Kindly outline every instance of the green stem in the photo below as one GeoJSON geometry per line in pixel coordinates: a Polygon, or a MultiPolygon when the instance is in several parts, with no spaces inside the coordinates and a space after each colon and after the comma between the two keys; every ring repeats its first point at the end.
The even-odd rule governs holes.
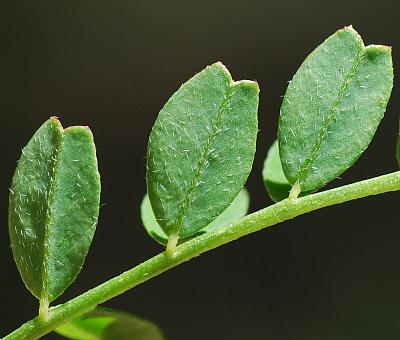
{"type": "Polygon", "coordinates": [[[36,339],[48,333],[69,320],[94,308],[99,304],[111,299],[183,262],[187,261],[203,253],[246,235],[306,213],[325,207],[368,196],[387,192],[400,190],[400,170],[393,173],[325,191],[296,199],[287,199],[251,214],[234,223],[205,234],[177,246],[172,257],[163,252],[156,256],[88,291],[63,304],[50,309],[47,321],[37,317],[29,321],[13,332],[5,337],[4,340],[17,340],[36,339]]]}

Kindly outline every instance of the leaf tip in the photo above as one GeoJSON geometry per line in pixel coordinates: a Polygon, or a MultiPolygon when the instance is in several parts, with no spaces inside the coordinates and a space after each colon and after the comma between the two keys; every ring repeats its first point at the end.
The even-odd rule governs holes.
{"type": "Polygon", "coordinates": [[[217,69],[221,71],[227,76],[230,82],[233,82],[233,79],[231,74],[227,67],[220,61],[218,61],[206,67],[213,69],[211,68],[217,69]]]}
{"type": "Polygon", "coordinates": [[[95,139],[91,130],[88,126],[81,126],[77,125],[79,126],[71,126],[65,129],[64,132],[64,133],[68,134],[81,135],[86,137],[90,139],[91,140],[95,139]]]}
{"type": "Polygon", "coordinates": [[[381,45],[377,45],[371,44],[365,48],[365,55],[371,62],[378,63],[380,62],[385,63],[388,68],[389,73],[388,73],[390,78],[392,78],[391,81],[393,84],[393,77],[394,75],[392,55],[392,48],[391,46],[381,45]]]}
{"type": "Polygon", "coordinates": [[[217,67],[222,69],[227,70],[227,67],[220,61],[218,61],[214,63],[209,66],[210,67],[217,67]]]}
{"type": "Polygon", "coordinates": [[[382,45],[371,44],[366,47],[366,53],[375,54],[386,54],[391,56],[392,52],[392,46],[382,45]]]}
{"type": "Polygon", "coordinates": [[[239,87],[252,89],[256,92],[259,93],[260,91],[259,85],[256,81],[246,80],[241,80],[239,81],[235,81],[233,84],[233,86],[235,86],[239,87]]]}
{"type": "Polygon", "coordinates": [[[361,46],[364,46],[364,44],[363,40],[361,36],[356,29],[354,29],[353,25],[348,25],[350,26],[346,26],[342,29],[337,32],[340,33],[346,33],[351,35],[358,41],[361,46]]]}
{"type": "Polygon", "coordinates": [[[346,30],[350,32],[354,32],[357,33],[357,32],[354,28],[352,24],[349,25],[344,27],[343,30],[346,30]]]}
{"type": "Polygon", "coordinates": [[[349,26],[345,26],[341,31],[346,31],[344,32],[353,33],[351,34],[358,36],[361,40],[361,37],[359,33],[357,31],[353,26],[354,25],[347,25],[349,26]]]}
{"type": "Polygon", "coordinates": [[[55,116],[51,116],[47,121],[47,122],[43,124],[45,124],[48,123],[52,125],[62,131],[63,131],[63,127],[59,119],[55,116]]]}

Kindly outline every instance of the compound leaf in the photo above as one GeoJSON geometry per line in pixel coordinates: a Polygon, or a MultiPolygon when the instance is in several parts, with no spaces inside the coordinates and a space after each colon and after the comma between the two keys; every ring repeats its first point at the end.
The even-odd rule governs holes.
{"type": "Polygon", "coordinates": [[[45,305],[59,296],[74,281],[82,266],[94,234],[99,211],[100,183],[94,142],[91,131],[86,127],[71,127],[64,130],[58,120],[52,117],[41,126],[23,150],[12,181],[9,199],[9,230],[13,255],[22,278],[27,288],[45,305]]]}
{"type": "Polygon", "coordinates": [[[164,338],[158,327],[150,321],[144,320],[133,315],[108,308],[98,307],[95,310],[78,317],[70,321],[64,325],[56,329],[55,332],[67,338],[77,340],[138,340],[163,340],[164,338]]]}
{"type": "Polygon", "coordinates": [[[283,170],[290,184],[300,186],[301,191],[309,191],[317,189],[338,176],[351,166],[368,146],[384,114],[390,96],[393,83],[393,73],[391,49],[385,46],[372,45],[365,47],[361,38],[352,27],[346,27],[332,35],[309,55],[300,67],[288,87],[282,104],[278,133],[280,152],[283,170]]]}
{"type": "MultiPolygon", "coordinates": [[[[238,195],[223,213],[222,213],[206,227],[200,230],[191,237],[194,237],[203,234],[217,228],[231,223],[245,216],[248,212],[250,200],[247,190],[243,188],[238,195]]],[[[168,237],[163,231],[155,218],[147,193],[142,200],[141,209],[141,218],[146,231],[154,240],[163,245],[167,245],[168,237]]],[[[181,239],[181,243],[186,241],[188,239],[181,239]]]]}
{"type": "Polygon", "coordinates": [[[233,82],[228,70],[219,62],[206,68],[188,81],[170,98],[161,111],[153,127],[149,140],[147,158],[147,189],[152,208],[161,228],[169,238],[187,238],[205,227],[228,207],[243,186],[251,170],[255,151],[257,131],[258,87],[257,83],[248,81],[233,82]]]}

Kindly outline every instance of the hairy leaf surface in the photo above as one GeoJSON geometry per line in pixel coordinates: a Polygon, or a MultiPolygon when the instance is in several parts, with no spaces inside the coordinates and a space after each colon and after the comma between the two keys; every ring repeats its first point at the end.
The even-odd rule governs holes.
{"type": "Polygon", "coordinates": [[[150,321],[144,320],[133,315],[119,311],[107,308],[98,307],[93,311],[85,314],[70,321],[64,325],[56,329],[56,333],[70,339],[79,340],[163,340],[164,337],[158,327],[150,321]]]}
{"type": "Polygon", "coordinates": [[[255,151],[257,131],[258,86],[255,82],[245,81],[233,82],[228,70],[219,62],[206,68],[188,81],[170,98],[161,111],[154,125],[149,139],[147,161],[147,185],[149,198],[155,215],[160,226],[169,237],[187,238],[206,226],[225,210],[237,195],[247,179],[252,166],[255,151]]]}
{"type": "Polygon", "coordinates": [[[99,211],[100,183],[93,135],[87,127],[71,127],[64,130],[57,118],[51,118],[42,125],[23,150],[12,181],[9,199],[9,230],[14,258],[25,285],[39,300],[50,302],[56,298],[74,281],[82,266],[94,234],[99,211]]]}
{"type": "MultiPolygon", "coordinates": [[[[191,237],[194,237],[200,235],[222,226],[227,225],[243,217],[247,214],[250,202],[249,195],[246,189],[243,188],[238,195],[225,211],[221,214],[207,226],[203,229],[200,230],[191,237]]],[[[141,206],[141,216],[143,224],[148,234],[154,239],[162,245],[167,245],[168,237],[163,231],[159,225],[155,217],[147,194],[146,194],[143,199],[141,206]]],[[[181,243],[186,241],[188,239],[181,239],[181,243]]]]}
{"type": "Polygon", "coordinates": [[[278,132],[280,152],[283,170],[291,186],[298,182],[302,191],[315,190],[338,176],[351,166],[368,146],[384,114],[390,96],[393,83],[393,71],[390,47],[373,45],[365,47],[361,38],[352,27],[346,27],[332,35],[309,55],[300,67],[288,87],[282,105],[278,132]]]}

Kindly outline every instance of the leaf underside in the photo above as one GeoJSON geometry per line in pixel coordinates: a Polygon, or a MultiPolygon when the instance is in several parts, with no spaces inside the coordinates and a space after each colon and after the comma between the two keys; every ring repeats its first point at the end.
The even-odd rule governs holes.
{"type": "MultiPolygon", "coordinates": [[[[250,200],[247,190],[244,187],[237,196],[224,212],[222,213],[206,227],[200,230],[193,235],[185,239],[180,239],[181,244],[189,239],[229,224],[243,217],[247,214],[250,200]]],[[[157,222],[155,217],[147,194],[146,194],[143,199],[141,206],[141,218],[146,231],[156,241],[163,245],[167,245],[168,237],[163,231],[157,222]]]]}
{"type": "Polygon", "coordinates": [[[77,340],[163,340],[164,337],[158,327],[150,321],[144,320],[133,315],[108,308],[98,307],[95,310],[84,315],[76,318],[55,330],[55,332],[67,338],[77,340]]]}
{"type": "Polygon", "coordinates": [[[100,183],[93,137],[89,129],[85,127],[71,127],[64,130],[57,118],[51,118],[41,126],[23,150],[12,181],[9,199],[9,230],[14,258],[25,285],[38,299],[50,302],[56,298],[74,281],[82,266],[94,234],[99,211],[100,183]]]}
{"type": "Polygon", "coordinates": [[[393,83],[393,71],[390,47],[374,45],[365,47],[358,33],[351,27],[346,27],[331,36],[308,56],[299,69],[288,86],[281,108],[278,134],[281,160],[284,173],[292,186],[298,181],[303,192],[317,189],[338,176],[351,166],[368,146],[384,114],[390,96],[393,83]]]}
{"type": "Polygon", "coordinates": [[[155,215],[160,226],[166,235],[182,238],[188,237],[205,227],[228,207],[243,186],[251,170],[255,151],[257,131],[258,85],[254,82],[246,81],[234,82],[226,68],[219,62],[206,68],[188,81],[170,98],[161,111],[153,127],[149,140],[147,158],[147,186],[149,198],[155,215]]]}
{"type": "Polygon", "coordinates": [[[266,158],[264,162],[263,173],[263,181],[267,191],[271,199],[276,202],[280,201],[288,197],[291,186],[284,174],[281,163],[279,153],[279,145],[276,139],[269,150],[266,158]]]}

